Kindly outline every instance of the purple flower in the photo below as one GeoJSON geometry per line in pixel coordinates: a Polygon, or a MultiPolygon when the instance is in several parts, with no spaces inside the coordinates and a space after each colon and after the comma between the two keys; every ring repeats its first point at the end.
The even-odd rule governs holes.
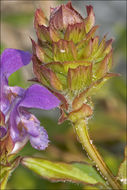
{"type": "Polygon", "coordinates": [[[26,90],[22,88],[18,87],[12,87],[8,86],[8,78],[10,75],[21,67],[26,65],[30,62],[31,58],[31,54],[27,52],[22,51],[13,49],[6,49],[1,56],[0,68],[1,84],[1,88],[0,105],[1,103],[0,114],[1,118],[0,119],[1,126],[0,127],[0,138],[3,139],[7,135],[8,131],[14,144],[13,151],[12,149],[11,154],[15,152],[25,145],[29,139],[31,144],[34,148],[41,150],[45,149],[48,145],[49,139],[48,141],[48,136],[46,131],[40,124],[39,120],[32,114],[28,110],[28,108],[36,108],[48,110],[56,107],[59,105],[60,101],[44,87],[37,84],[31,86],[26,90]]]}

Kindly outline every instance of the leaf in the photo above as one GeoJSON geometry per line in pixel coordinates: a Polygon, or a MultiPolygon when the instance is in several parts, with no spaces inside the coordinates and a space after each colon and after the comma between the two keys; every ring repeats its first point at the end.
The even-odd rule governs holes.
{"type": "Polygon", "coordinates": [[[18,157],[10,164],[9,162],[8,165],[4,165],[0,164],[0,189],[4,190],[6,187],[7,182],[9,177],[14,170],[19,164],[20,160],[20,157],[18,157]]]}
{"type": "Polygon", "coordinates": [[[101,183],[103,187],[104,185],[105,187],[105,182],[95,170],[92,166],[84,163],[80,164],[82,163],[75,164],[77,163],[70,164],[59,162],[54,162],[47,160],[45,160],[41,158],[26,157],[22,159],[22,164],[39,175],[43,177],[52,181],[66,181],[80,183],[96,185],[96,184],[101,183]]]}
{"type": "Polygon", "coordinates": [[[82,171],[85,173],[91,174],[89,175],[92,177],[97,181],[103,184],[104,186],[105,184],[105,182],[101,177],[96,171],[93,167],[87,164],[81,163],[74,163],[73,165],[77,168],[79,168],[81,172],[82,171]]]}
{"type": "Polygon", "coordinates": [[[123,186],[123,189],[126,189],[127,187],[127,145],[125,148],[125,153],[124,160],[121,164],[119,168],[118,174],[118,178],[119,178],[123,186]]]}

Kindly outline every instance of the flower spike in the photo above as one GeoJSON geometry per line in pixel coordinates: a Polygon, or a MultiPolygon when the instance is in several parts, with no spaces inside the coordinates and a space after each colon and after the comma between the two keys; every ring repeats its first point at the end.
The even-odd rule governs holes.
{"type": "MultiPolygon", "coordinates": [[[[39,24],[39,28],[35,27],[38,35],[38,44],[32,41],[33,47],[33,64],[34,72],[39,82],[44,85],[58,96],[63,103],[67,102],[68,105],[68,110],[66,110],[67,107],[64,105],[65,110],[65,114],[62,114],[67,118],[66,112],[67,113],[74,110],[74,106],[78,104],[74,102],[80,102],[80,106],[82,106],[85,100],[90,107],[91,105],[89,98],[92,94],[96,93],[96,90],[100,88],[104,83],[107,80],[113,75],[109,75],[110,70],[112,66],[112,39],[107,41],[106,40],[106,34],[100,43],[99,36],[96,35],[96,31],[99,27],[95,25],[95,16],[92,5],[86,6],[87,13],[87,17],[83,18],[72,6],[71,2],[66,3],[68,4],[58,6],[55,8],[51,8],[50,13],[50,18],[47,26],[45,26],[45,21],[41,22],[45,18],[41,11],[37,9],[35,16],[35,26],[39,24]],[[84,97],[82,98],[79,101],[79,97],[84,97]],[[66,99],[64,102],[62,101],[66,99]]],[[[63,113],[63,108],[61,108],[62,112],[63,113]]]]}

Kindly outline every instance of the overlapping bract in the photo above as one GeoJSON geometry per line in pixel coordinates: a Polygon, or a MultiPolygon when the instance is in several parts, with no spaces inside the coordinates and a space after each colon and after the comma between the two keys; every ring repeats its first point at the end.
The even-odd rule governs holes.
{"type": "MultiPolygon", "coordinates": [[[[104,83],[107,79],[116,75],[108,72],[112,66],[112,39],[107,41],[106,40],[106,35],[100,42],[99,37],[95,35],[98,26],[95,25],[95,17],[92,6],[86,6],[87,12],[87,17],[84,19],[72,6],[70,2],[65,5],[62,5],[58,7],[51,9],[50,20],[48,21],[45,17],[42,11],[38,9],[35,14],[35,27],[38,39],[38,41],[36,44],[32,39],[33,49],[33,64],[34,72],[37,77],[38,81],[47,87],[59,97],[64,104],[60,107],[68,112],[68,113],[75,110],[80,108],[84,103],[92,106],[91,102],[89,97],[99,89],[104,83]]],[[[68,116],[63,111],[61,122],[68,116]]]]}

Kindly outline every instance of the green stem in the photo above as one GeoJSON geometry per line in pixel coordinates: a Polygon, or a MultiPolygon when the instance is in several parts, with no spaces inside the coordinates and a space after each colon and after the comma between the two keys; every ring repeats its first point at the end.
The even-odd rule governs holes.
{"type": "Polygon", "coordinates": [[[109,183],[113,189],[121,189],[119,184],[116,179],[112,173],[106,165],[104,161],[101,157],[94,145],[93,145],[91,140],[90,139],[87,128],[85,121],[82,119],[80,120],[79,120],[74,124],[76,132],[80,141],[82,145],[85,149],[91,158],[96,164],[97,166],[100,170],[102,174],[109,183]]]}

